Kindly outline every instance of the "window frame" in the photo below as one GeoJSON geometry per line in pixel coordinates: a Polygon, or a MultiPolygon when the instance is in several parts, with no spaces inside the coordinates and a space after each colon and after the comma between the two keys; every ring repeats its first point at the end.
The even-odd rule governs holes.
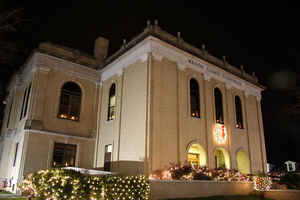
{"type": "MultiPolygon", "coordinates": [[[[82,105],[83,91],[79,84],[73,81],[67,81],[63,83],[60,89],[60,93],[58,106],[57,117],[59,119],[67,120],[75,122],[79,122],[80,121],[80,117],[82,109],[81,110],[82,105]],[[64,86],[69,83],[73,84],[77,86],[79,90],[78,93],[80,90],[80,95],[79,95],[76,97],[80,97],[80,100],[78,106],[78,116],[74,116],[78,118],[72,119],[68,116],[71,116],[72,106],[72,96],[76,96],[76,94],[72,94],[72,90],[69,95],[68,93],[68,112],[66,116],[67,117],[62,117],[63,113],[64,114],[61,110],[62,102],[62,96],[65,95],[66,95],[63,90],[64,90],[64,86]]],[[[73,93],[76,93],[76,91],[74,92],[73,90],[73,93]]]]}
{"type": "Polygon", "coordinates": [[[234,105],[235,113],[235,128],[240,129],[244,129],[245,125],[244,127],[244,121],[243,108],[243,104],[241,99],[239,95],[235,95],[234,98],[234,103],[235,107],[234,105]],[[236,99],[238,99],[240,104],[240,111],[241,125],[238,124],[238,113],[236,99]]]}
{"type": "Polygon", "coordinates": [[[217,87],[214,87],[213,92],[214,106],[214,110],[215,122],[221,124],[225,124],[224,113],[223,99],[223,95],[221,89],[217,87]],[[217,89],[220,93],[221,99],[220,98],[221,102],[221,114],[220,114],[222,118],[221,121],[217,121],[220,120],[216,118],[218,118],[217,115],[217,108],[216,95],[216,91],[217,89]]]}
{"type": "Polygon", "coordinates": [[[69,144],[58,142],[54,142],[53,146],[53,150],[52,157],[51,167],[66,167],[65,162],[66,162],[65,157],[65,150],[69,147],[70,149],[73,148],[74,152],[72,157],[74,158],[74,165],[69,165],[71,164],[67,165],[71,167],[76,167],[77,160],[78,146],[77,144],[69,144]],[[55,151],[56,153],[56,147],[58,146],[62,146],[64,151],[62,165],[57,165],[56,161],[54,161],[55,151]]]}
{"type": "Polygon", "coordinates": [[[108,97],[107,112],[107,118],[106,120],[107,122],[115,120],[116,118],[117,97],[116,92],[117,94],[116,90],[117,92],[117,87],[115,82],[113,82],[110,86],[108,93],[108,97]],[[113,106],[109,105],[111,104],[111,99],[114,98],[115,98],[115,105],[113,106]],[[114,89],[114,94],[115,95],[111,95],[111,90],[114,89]],[[114,88],[113,87],[114,85],[114,88]]]}
{"type": "Polygon", "coordinates": [[[201,117],[201,110],[200,93],[200,86],[198,80],[195,78],[190,78],[189,81],[189,107],[190,115],[189,113],[190,117],[191,117],[195,119],[200,119],[201,117]],[[197,87],[197,96],[193,96],[196,100],[196,104],[199,104],[194,106],[197,107],[198,111],[198,117],[197,115],[193,116],[192,101],[192,92],[191,87],[192,89],[191,85],[192,85],[191,83],[193,80],[197,87]]]}
{"type": "Polygon", "coordinates": [[[18,153],[19,146],[19,142],[17,142],[15,148],[15,152],[14,156],[13,167],[17,166],[16,165],[18,153]]]}

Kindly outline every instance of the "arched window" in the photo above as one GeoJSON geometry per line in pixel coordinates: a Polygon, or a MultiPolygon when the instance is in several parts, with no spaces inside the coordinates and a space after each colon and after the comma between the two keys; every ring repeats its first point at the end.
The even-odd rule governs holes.
{"type": "Polygon", "coordinates": [[[115,119],[115,115],[116,99],[116,87],[115,83],[113,83],[110,88],[109,93],[108,111],[108,115],[107,119],[108,121],[111,120],[115,119]]]}
{"type": "Polygon", "coordinates": [[[220,90],[221,89],[216,88],[214,89],[215,103],[215,108],[216,122],[222,124],[224,124],[223,109],[222,98],[222,94],[220,90]]]}
{"type": "Polygon", "coordinates": [[[244,129],[243,128],[243,121],[242,106],[241,101],[239,97],[240,96],[235,96],[235,104],[236,120],[236,128],[244,129]]]}
{"type": "Polygon", "coordinates": [[[81,99],[82,93],[80,88],[76,83],[72,82],[68,82],[64,84],[61,91],[60,104],[58,116],[59,118],[72,120],[77,121],[79,120],[80,115],[80,111],[81,99]]]}
{"type": "Polygon", "coordinates": [[[190,79],[190,106],[191,116],[196,118],[200,118],[200,104],[199,91],[199,87],[198,82],[194,79],[190,79]]]}

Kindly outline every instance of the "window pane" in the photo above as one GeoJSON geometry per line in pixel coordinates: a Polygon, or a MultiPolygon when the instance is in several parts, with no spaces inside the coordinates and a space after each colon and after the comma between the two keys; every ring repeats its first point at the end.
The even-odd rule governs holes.
{"type": "Polygon", "coordinates": [[[26,98],[24,112],[23,117],[25,117],[27,113],[28,103],[31,91],[31,84],[30,82],[28,89],[26,98]]]}
{"type": "Polygon", "coordinates": [[[241,128],[242,130],[243,126],[243,121],[242,110],[242,106],[240,98],[237,96],[235,96],[235,103],[236,119],[236,128],[241,128]]]}
{"type": "Polygon", "coordinates": [[[193,117],[200,118],[200,105],[199,92],[199,88],[198,83],[195,79],[191,79],[190,82],[190,104],[191,116],[193,117]]]}
{"type": "Polygon", "coordinates": [[[53,160],[53,166],[56,167],[71,166],[75,166],[76,152],[76,145],[67,144],[55,143],[54,147],[53,160]]]}
{"type": "Polygon", "coordinates": [[[217,88],[214,89],[215,101],[215,108],[216,122],[222,124],[224,124],[223,110],[222,99],[222,95],[221,91],[217,88]]]}
{"type": "Polygon", "coordinates": [[[114,82],[110,88],[109,93],[108,109],[108,115],[107,120],[111,120],[115,119],[115,115],[116,103],[115,86],[114,82]]]}
{"type": "Polygon", "coordinates": [[[65,83],[61,91],[60,106],[59,112],[58,115],[59,118],[74,120],[79,120],[80,113],[81,97],[81,91],[80,87],[76,84],[72,82],[68,82],[66,83],[65,83]]]}

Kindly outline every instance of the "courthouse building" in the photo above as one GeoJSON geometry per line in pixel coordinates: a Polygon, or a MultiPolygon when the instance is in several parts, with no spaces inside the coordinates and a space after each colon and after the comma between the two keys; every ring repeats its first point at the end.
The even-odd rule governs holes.
{"type": "Polygon", "coordinates": [[[12,187],[26,175],[37,170],[51,167],[72,166],[83,168],[94,168],[128,174],[148,174],[155,170],[167,167],[170,163],[189,162],[193,165],[217,168],[239,169],[242,173],[253,173],[266,170],[266,156],[261,108],[261,91],[265,88],[258,83],[257,78],[234,66],[209,54],[204,47],[199,49],[187,43],[178,35],[174,36],[162,30],[157,24],[153,25],[148,24],[144,31],[128,43],[124,43],[118,52],[106,58],[109,41],[100,37],[95,42],[95,56],[88,56],[76,50],[49,43],[43,43],[33,52],[19,72],[15,74],[8,87],[7,103],[1,132],[0,157],[0,177],[8,179],[12,187]]]}

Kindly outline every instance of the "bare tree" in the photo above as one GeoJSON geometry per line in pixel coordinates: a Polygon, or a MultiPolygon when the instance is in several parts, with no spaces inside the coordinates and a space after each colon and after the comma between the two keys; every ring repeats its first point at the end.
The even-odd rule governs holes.
{"type": "Polygon", "coordinates": [[[23,22],[24,21],[26,21],[20,17],[21,12],[23,9],[21,8],[17,8],[19,9],[14,9],[9,11],[3,12],[5,13],[0,13],[0,33],[2,32],[6,32],[17,31],[17,30],[16,26],[23,22]]]}

